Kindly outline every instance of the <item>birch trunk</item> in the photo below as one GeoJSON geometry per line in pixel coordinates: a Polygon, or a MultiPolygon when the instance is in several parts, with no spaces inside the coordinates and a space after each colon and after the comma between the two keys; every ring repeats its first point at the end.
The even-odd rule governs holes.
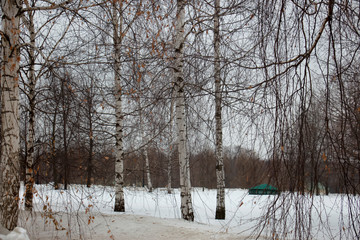
{"type": "MultiPolygon", "coordinates": [[[[115,204],[114,211],[119,212],[125,212],[125,208],[124,193],[123,189],[124,181],[123,166],[124,162],[123,155],[123,124],[122,101],[122,93],[120,72],[121,70],[121,36],[122,32],[120,28],[118,28],[122,26],[122,16],[118,17],[117,3],[114,0],[113,5],[113,33],[114,55],[114,77],[115,85],[116,115],[116,136],[115,177],[115,204]]],[[[122,2],[119,3],[120,11],[122,7],[122,2]]]]}
{"type": "Polygon", "coordinates": [[[16,227],[18,219],[19,189],[20,185],[19,172],[19,152],[20,148],[19,135],[19,64],[20,60],[19,43],[19,36],[20,30],[19,26],[21,16],[22,0],[1,0],[1,6],[3,15],[1,20],[2,26],[1,40],[3,59],[1,70],[1,112],[2,118],[1,131],[2,135],[1,152],[1,166],[2,176],[0,190],[0,212],[0,224],[9,230],[13,230],[16,227]]]}
{"type": "MultiPolygon", "coordinates": [[[[93,151],[94,151],[93,148],[94,144],[93,135],[93,126],[91,116],[91,107],[88,108],[90,108],[89,115],[90,113],[89,124],[89,129],[90,127],[89,134],[89,153],[87,165],[87,186],[88,188],[91,187],[92,170],[93,154],[94,156],[93,151]]],[[[91,103],[90,106],[92,106],[91,103]]]]}
{"type": "Polygon", "coordinates": [[[68,189],[69,177],[69,171],[70,167],[69,164],[68,145],[67,136],[68,138],[67,127],[68,120],[69,114],[69,109],[65,106],[68,106],[68,96],[66,96],[65,89],[65,84],[67,84],[65,79],[61,79],[61,86],[62,114],[62,119],[63,127],[62,131],[63,139],[64,154],[63,159],[63,179],[64,189],[66,190],[68,189]]]}
{"type": "Polygon", "coordinates": [[[93,97],[94,93],[93,94],[94,85],[94,81],[92,77],[91,79],[91,83],[89,91],[86,96],[87,100],[87,114],[89,122],[89,152],[87,164],[87,188],[91,187],[92,179],[93,166],[94,146],[93,125],[93,111],[94,113],[93,106],[93,101],[94,101],[93,97]]]}
{"type": "Polygon", "coordinates": [[[55,190],[59,189],[58,178],[57,166],[56,151],[56,127],[57,111],[58,107],[56,105],[56,107],[53,118],[52,124],[51,143],[51,149],[52,167],[52,175],[54,184],[54,188],[55,190]]]}
{"type": "Polygon", "coordinates": [[[34,24],[33,13],[31,10],[28,15],[29,17],[29,27],[28,25],[30,36],[30,44],[31,46],[29,50],[29,57],[30,61],[29,72],[29,91],[28,95],[29,101],[29,124],[27,146],[26,173],[25,186],[25,209],[31,211],[33,207],[33,196],[34,174],[33,164],[34,162],[34,148],[35,148],[34,144],[35,132],[34,133],[35,125],[35,90],[36,84],[35,71],[34,66],[35,68],[35,29],[34,24]]]}
{"type": "Polygon", "coordinates": [[[140,114],[139,112],[140,118],[140,129],[141,133],[142,145],[145,145],[143,151],[143,153],[145,161],[145,172],[147,179],[147,183],[148,191],[151,192],[153,191],[152,183],[151,178],[149,161],[147,145],[147,139],[145,136],[145,131],[143,125],[141,110],[141,105],[140,101],[142,100],[139,100],[139,104],[140,114]]]}
{"type": "Polygon", "coordinates": [[[181,208],[182,218],[189,221],[193,221],[194,219],[192,204],[191,190],[189,178],[189,160],[187,152],[186,125],[185,102],[184,84],[183,69],[183,54],[185,38],[184,35],[184,30],[185,0],[177,0],[177,11],[175,27],[175,40],[174,51],[175,49],[174,64],[175,62],[174,71],[175,85],[177,94],[176,105],[176,122],[178,134],[178,153],[180,169],[180,177],[181,199],[181,208]]]}
{"type": "Polygon", "coordinates": [[[150,168],[149,162],[148,153],[147,147],[146,146],[144,150],[145,164],[147,180],[148,191],[151,192],[153,191],[153,188],[151,179],[150,168]]]}
{"type": "Polygon", "coordinates": [[[171,194],[172,192],[172,178],[171,174],[172,170],[172,165],[171,156],[172,151],[170,150],[168,155],[168,159],[167,174],[168,178],[167,189],[168,194],[171,194]]]}
{"type": "Polygon", "coordinates": [[[216,132],[216,166],[217,188],[217,192],[216,219],[225,219],[225,177],[223,159],[222,134],[222,98],[221,87],[220,64],[220,55],[219,51],[220,39],[219,33],[220,29],[219,24],[219,20],[220,0],[215,0],[214,28],[214,67],[215,89],[215,110],[216,132]]]}
{"type": "Polygon", "coordinates": [[[170,119],[169,126],[170,124],[169,135],[169,147],[167,156],[168,160],[167,172],[168,178],[167,190],[169,194],[172,192],[172,178],[171,174],[172,170],[172,158],[174,146],[173,145],[173,129],[174,111],[174,100],[175,100],[174,96],[171,97],[170,114],[170,119]]]}
{"type": "MultiPolygon", "coordinates": [[[[143,120],[142,115],[142,107],[141,100],[140,97],[138,101],[139,105],[139,111],[140,125],[141,137],[142,145],[144,146],[143,153],[145,161],[145,172],[147,179],[147,183],[148,191],[151,192],[153,191],[152,181],[151,180],[150,167],[148,154],[148,150],[147,143],[148,145],[148,140],[146,137],[143,120]]],[[[139,81],[139,89],[141,89],[141,81],[139,81]]]]}

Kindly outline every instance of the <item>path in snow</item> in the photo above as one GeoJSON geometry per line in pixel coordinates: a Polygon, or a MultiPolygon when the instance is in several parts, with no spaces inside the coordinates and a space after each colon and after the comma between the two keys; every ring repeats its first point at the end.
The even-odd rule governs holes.
{"type": "Polygon", "coordinates": [[[214,239],[246,239],[234,233],[223,233],[217,232],[210,226],[197,223],[192,223],[177,219],[162,219],[154,217],[123,214],[103,214],[91,215],[94,217],[89,224],[89,215],[82,213],[72,216],[65,214],[62,216],[57,214],[56,219],[62,219],[60,223],[57,231],[53,222],[44,225],[45,220],[39,213],[29,218],[26,223],[30,239],[39,239],[43,240],[56,239],[117,239],[126,240],[141,239],[152,240],[187,239],[207,240],[214,239]],[[72,229],[71,235],[66,229],[70,225],[72,229]]]}

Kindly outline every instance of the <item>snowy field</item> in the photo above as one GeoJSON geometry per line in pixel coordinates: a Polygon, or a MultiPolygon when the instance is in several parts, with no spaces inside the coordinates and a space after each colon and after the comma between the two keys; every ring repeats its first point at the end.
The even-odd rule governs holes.
{"type": "MultiPolygon", "coordinates": [[[[351,239],[353,222],[349,217],[349,206],[359,210],[359,198],[343,195],[313,196],[309,195],[294,197],[285,193],[274,196],[262,196],[248,195],[247,190],[237,189],[226,189],[226,220],[215,220],[216,190],[194,188],[192,192],[195,222],[191,223],[181,220],[179,190],[175,189],[172,194],[168,194],[166,189],[157,189],[150,194],[143,188],[125,188],[125,201],[126,213],[113,213],[114,191],[112,187],[96,186],[89,188],[78,185],[71,185],[69,190],[55,190],[49,185],[36,185],[36,192],[34,197],[35,211],[31,214],[22,210],[20,217],[20,226],[26,228],[31,239],[189,239],[253,239],[257,237],[261,239],[281,238],[290,239],[298,228],[298,224],[301,220],[306,228],[312,229],[308,233],[304,233],[302,238],[315,239],[351,239]],[[350,200],[354,204],[347,205],[350,200]]],[[[21,197],[24,190],[22,186],[21,197]]]]}

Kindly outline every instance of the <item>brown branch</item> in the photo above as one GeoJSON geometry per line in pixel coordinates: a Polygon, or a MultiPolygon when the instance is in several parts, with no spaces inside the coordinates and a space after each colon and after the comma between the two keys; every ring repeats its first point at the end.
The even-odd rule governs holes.
{"type": "Polygon", "coordinates": [[[27,4],[26,3],[27,7],[22,9],[23,12],[29,11],[46,10],[53,10],[58,8],[62,8],[67,7],[65,6],[69,4],[73,1],[71,0],[67,0],[61,3],[57,4],[55,4],[47,0],[42,0],[50,4],[50,6],[35,7],[31,7],[27,4]]]}

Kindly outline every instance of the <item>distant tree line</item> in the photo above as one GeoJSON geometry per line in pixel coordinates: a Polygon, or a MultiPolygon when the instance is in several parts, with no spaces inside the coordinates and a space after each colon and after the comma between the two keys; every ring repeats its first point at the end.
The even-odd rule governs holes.
{"type": "MultiPolygon", "coordinates": [[[[270,172],[268,172],[269,162],[263,161],[252,151],[244,149],[236,154],[224,153],[224,159],[225,169],[228,173],[225,180],[228,188],[249,188],[255,185],[268,182],[270,172]]],[[[190,165],[192,186],[216,189],[214,165],[216,161],[213,150],[208,149],[190,156],[190,165]]],[[[124,172],[125,170],[125,186],[131,186],[142,187],[147,186],[146,168],[144,158],[140,153],[125,153],[124,172]]],[[[96,153],[93,158],[93,168],[91,176],[91,180],[92,184],[114,186],[114,155],[107,152],[103,153],[96,153]]],[[[153,187],[158,188],[163,188],[167,187],[168,181],[168,161],[165,153],[154,147],[148,150],[153,187]]],[[[88,171],[87,166],[87,153],[83,146],[78,148],[69,148],[70,156],[69,183],[74,184],[86,184],[88,171]]],[[[53,165],[47,158],[50,154],[44,153],[35,156],[35,182],[39,184],[54,184],[53,165]]],[[[172,160],[172,187],[179,188],[179,168],[176,156],[172,160]]],[[[55,161],[60,163],[64,157],[64,153],[60,151],[55,155],[55,161]]],[[[62,183],[61,179],[63,178],[61,166],[58,166],[58,183],[62,183]]],[[[22,178],[23,180],[25,175],[23,169],[22,178]]]]}
{"type": "MultiPolygon", "coordinates": [[[[247,189],[264,183],[268,183],[277,187],[282,191],[296,191],[295,180],[297,176],[295,173],[295,167],[291,165],[291,161],[281,163],[274,161],[261,159],[254,151],[238,148],[238,151],[225,151],[224,158],[225,170],[227,174],[225,180],[227,188],[238,188],[247,189]]],[[[352,171],[348,171],[349,176],[342,176],[342,165],[336,162],[330,162],[327,156],[322,154],[318,160],[315,168],[311,158],[305,165],[304,192],[313,194],[346,193],[348,190],[343,186],[344,177],[351,178],[355,185],[357,181],[359,181],[356,169],[352,171]]],[[[211,189],[216,189],[214,165],[216,161],[214,151],[210,149],[206,149],[198,153],[190,155],[190,159],[191,179],[193,187],[203,187],[211,189]]],[[[125,179],[125,186],[146,187],[147,183],[146,169],[144,157],[136,151],[131,153],[125,153],[124,169],[125,179]]],[[[93,155],[93,167],[91,177],[91,183],[101,185],[110,186],[114,186],[114,155],[109,152],[97,153],[93,155]]],[[[166,154],[154,146],[148,149],[148,153],[153,188],[166,188],[168,183],[168,160],[166,154]]],[[[69,184],[86,184],[88,180],[87,157],[87,152],[81,144],[78,148],[69,148],[70,155],[69,184]]],[[[54,184],[53,166],[47,157],[49,157],[49,153],[39,153],[35,157],[35,182],[38,184],[54,184]]],[[[172,187],[179,188],[179,168],[177,159],[174,157],[171,162],[172,168],[171,176],[172,180],[172,187]]],[[[60,163],[64,157],[64,153],[60,151],[55,155],[55,161],[60,163]]],[[[62,183],[62,167],[58,166],[57,172],[59,173],[57,182],[62,183]]],[[[25,173],[25,169],[21,174],[24,181],[25,173]]]]}

